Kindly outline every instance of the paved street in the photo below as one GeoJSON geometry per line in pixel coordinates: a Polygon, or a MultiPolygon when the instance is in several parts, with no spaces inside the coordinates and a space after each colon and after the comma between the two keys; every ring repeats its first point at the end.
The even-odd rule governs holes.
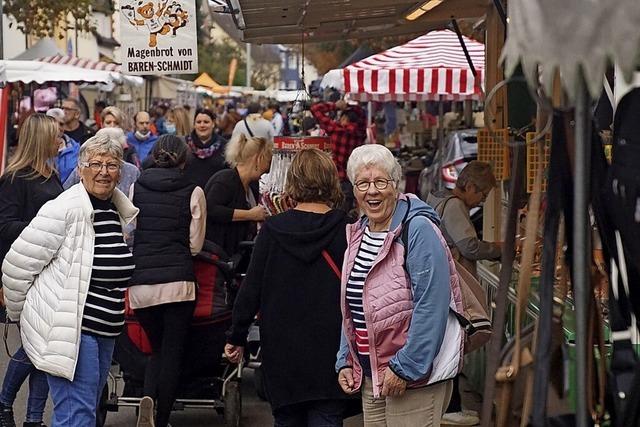
{"type": "MultiPolygon", "coordinates": [[[[249,427],[272,426],[273,422],[269,404],[257,398],[253,385],[253,378],[250,370],[245,370],[245,376],[243,380],[242,417],[241,425],[249,427]]],[[[225,426],[223,417],[212,410],[188,409],[184,411],[177,411],[172,414],[171,423],[173,427],[208,427],[225,426]]],[[[111,427],[122,426],[135,426],[136,417],[134,408],[122,408],[117,412],[109,412],[106,425],[111,427]]],[[[17,425],[20,426],[24,420],[26,407],[27,389],[26,385],[21,389],[14,407],[17,425]]],[[[15,351],[19,343],[17,330],[16,326],[10,326],[7,343],[10,351],[15,351]]],[[[4,375],[8,361],[8,357],[4,351],[0,359],[0,375],[4,375]]],[[[362,425],[360,418],[354,418],[345,423],[345,427],[357,427],[362,425]]],[[[51,412],[51,404],[49,400],[45,416],[45,423],[50,426],[51,412]]]]}

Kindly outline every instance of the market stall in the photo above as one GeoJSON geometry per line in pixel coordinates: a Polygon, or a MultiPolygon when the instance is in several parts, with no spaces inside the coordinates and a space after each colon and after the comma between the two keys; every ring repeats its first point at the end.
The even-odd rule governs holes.
{"type": "Polygon", "coordinates": [[[113,78],[113,82],[106,84],[101,84],[91,87],[84,87],[83,95],[89,104],[107,98],[108,104],[117,106],[129,117],[142,108],[146,108],[145,91],[144,85],[146,80],[141,77],[122,74],[120,64],[101,61],[95,61],[85,58],[81,58],[68,55],[58,55],[46,56],[37,58],[36,60],[53,64],[66,65],[89,70],[100,70],[110,72],[113,78]]]}
{"type": "Polygon", "coordinates": [[[497,282],[492,288],[495,304],[494,329],[500,331],[488,347],[482,425],[510,425],[507,420],[517,412],[522,425],[597,425],[638,426],[638,333],[637,316],[640,310],[636,290],[638,277],[637,210],[623,205],[636,181],[629,176],[636,176],[637,120],[639,93],[633,93],[614,108],[612,156],[607,162],[602,138],[594,129],[592,102],[606,92],[605,73],[615,62],[619,67],[615,80],[629,80],[638,64],[639,35],[635,28],[640,15],[640,5],[637,1],[595,2],[585,9],[582,1],[514,0],[509,2],[509,33],[504,51],[508,76],[521,66],[542,115],[553,116],[552,135],[532,141],[514,141],[505,121],[499,128],[487,129],[488,142],[501,142],[512,155],[511,185],[501,273],[482,267],[483,280],[497,282]],[[529,198],[528,216],[544,218],[544,224],[525,236],[527,241],[542,240],[541,253],[522,260],[515,277],[522,283],[523,270],[538,270],[536,281],[530,275],[532,289],[513,284],[511,261],[518,228],[517,189],[523,187],[530,174],[517,159],[524,154],[525,147],[536,151],[549,181],[546,192],[541,189],[541,173],[535,172],[538,197],[529,198]],[[517,332],[516,338],[522,338],[520,320],[534,324],[527,332],[531,341],[517,343],[509,349],[503,342],[502,331],[517,332]],[[570,391],[571,403],[563,412],[556,412],[557,392],[570,391]],[[511,311],[523,301],[528,302],[527,316],[514,319],[511,311]],[[609,298],[603,300],[598,277],[608,277],[609,298]],[[564,362],[554,366],[555,349],[566,349],[564,362]],[[601,264],[592,250],[600,241],[605,254],[601,264]],[[558,323],[562,328],[559,335],[555,331],[558,323]],[[558,274],[563,267],[571,272],[558,274]],[[492,417],[494,405],[498,419],[492,417]]]}
{"type": "Polygon", "coordinates": [[[354,99],[360,101],[405,101],[482,99],[482,85],[484,74],[485,57],[483,44],[462,36],[474,69],[472,69],[456,33],[448,30],[430,32],[406,43],[369,57],[341,69],[331,70],[323,78],[321,87],[333,87],[348,94],[354,99]]]}
{"type": "MultiPolygon", "coordinates": [[[[451,124],[450,128],[463,125],[455,120],[445,119],[443,101],[482,101],[485,60],[485,48],[483,44],[449,30],[433,31],[403,44],[361,60],[342,69],[330,70],[323,78],[321,86],[334,88],[346,93],[348,97],[357,101],[383,103],[383,120],[397,122],[397,130],[388,136],[386,143],[395,148],[404,148],[414,146],[419,148],[430,147],[431,152],[439,147],[439,158],[445,145],[445,123],[451,124]],[[423,103],[410,111],[406,107],[398,112],[395,103],[403,101],[439,101],[434,114],[428,113],[423,103]]],[[[423,168],[415,159],[426,154],[421,152],[416,156],[407,153],[408,189],[412,192],[418,192],[418,177],[423,168]]],[[[456,158],[445,165],[438,164],[436,178],[440,179],[440,170],[448,168],[460,159],[456,158]]]]}
{"type": "Polygon", "coordinates": [[[3,102],[0,106],[0,118],[3,122],[0,129],[6,129],[0,136],[0,173],[4,170],[8,146],[7,133],[13,126],[10,120],[18,120],[22,108],[30,109],[34,107],[35,103],[30,101],[28,107],[20,106],[24,96],[33,97],[35,92],[38,88],[45,87],[53,88],[59,97],[62,92],[62,86],[70,83],[87,86],[99,85],[98,91],[108,88],[122,87],[123,83],[128,85],[142,83],[142,79],[123,75],[116,71],[111,71],[95,69],[37,61],[3,60],[0,63],[0,80],[4,85],[0,98],[3,102]]]}

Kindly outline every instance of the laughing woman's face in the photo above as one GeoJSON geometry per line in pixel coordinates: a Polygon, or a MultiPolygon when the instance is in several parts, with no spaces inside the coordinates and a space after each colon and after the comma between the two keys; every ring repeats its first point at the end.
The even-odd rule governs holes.
{"type": "Polygon", "coordinates": [[[361,168],[356,175],[354,186],[354,194],[360,208],[362,209],[369,220],[369,226],[372,231],[380,231],[388,229],[392,217],[396,206],[397,192],[395,183],[384,169],[373,165],[361,168]]]}

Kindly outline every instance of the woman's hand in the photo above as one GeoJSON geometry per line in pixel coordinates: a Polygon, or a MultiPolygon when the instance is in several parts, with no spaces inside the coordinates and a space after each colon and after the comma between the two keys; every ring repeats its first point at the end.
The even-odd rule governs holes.
{"type": "Polygon", "coordinates": [[[259,205],[257,205],[249,210],[249,212],[251,220],[256,221],[264,221],[266,217],[266,211],[263,206],[259,205]]]}
{"type": "Polygon", "coordinates": [[[239,363],[243,356],[244,347],[240,346],[236,346],[231,344],[226,344],[224,350],[226,356],[230,362],[235,363],[239,363]]]}
{"type": "Polygon", "coordinates": [[[406,389],[407,382],[403,379],[399,377],[388,367],[387,367],[384,373],[384,377],[382,379],[382,396],[399,396],[403,395],[406,389]]]}
{"type": "Polygon", "coordinates": [[[355,383],[353,377],[353,372],[352,368],[344,368],[339,371],[338,377],[338,381],[344,393],[349,394],[353,394],[358,391],[355,387],[355,383]]]}

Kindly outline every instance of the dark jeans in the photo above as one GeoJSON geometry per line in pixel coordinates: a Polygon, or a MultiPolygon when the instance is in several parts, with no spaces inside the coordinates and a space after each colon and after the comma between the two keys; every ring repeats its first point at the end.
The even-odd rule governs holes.
{"type": "Polygon", "coordinates": [[[42,421],[49,389],[45,373],[36,369],[21,346],[11,358],[9,362],[2,386],[2,390],[0,394],[0,403],[8,407],[12,407],[17,394],[27,377],[29,377],[29,389],[26,418],[26,422],[37,422],[42,421]]]}
{"type": "Polygon", "coordinates": [[[343,399],[337,399],[333,400],[327,399],[306,402],[284,406],[273,411],[274,419],[274,427],[342,427],[344,416],[347,406],[347,401],[343,399]]]}
{"type": "Polygon", "coordinates": [[[154,398],[157,403],[157,414],[155,423],[156,427],[165,427],[168,423],[171,411],[176,398],[176,394],[181,376],[185,349],[191,321],[195,307],[195,301],[164,304],[135,310],[135,314],[148,337],[152,347],[152,353],[146,368],[144,386],[144,395],[154,398]]]}

